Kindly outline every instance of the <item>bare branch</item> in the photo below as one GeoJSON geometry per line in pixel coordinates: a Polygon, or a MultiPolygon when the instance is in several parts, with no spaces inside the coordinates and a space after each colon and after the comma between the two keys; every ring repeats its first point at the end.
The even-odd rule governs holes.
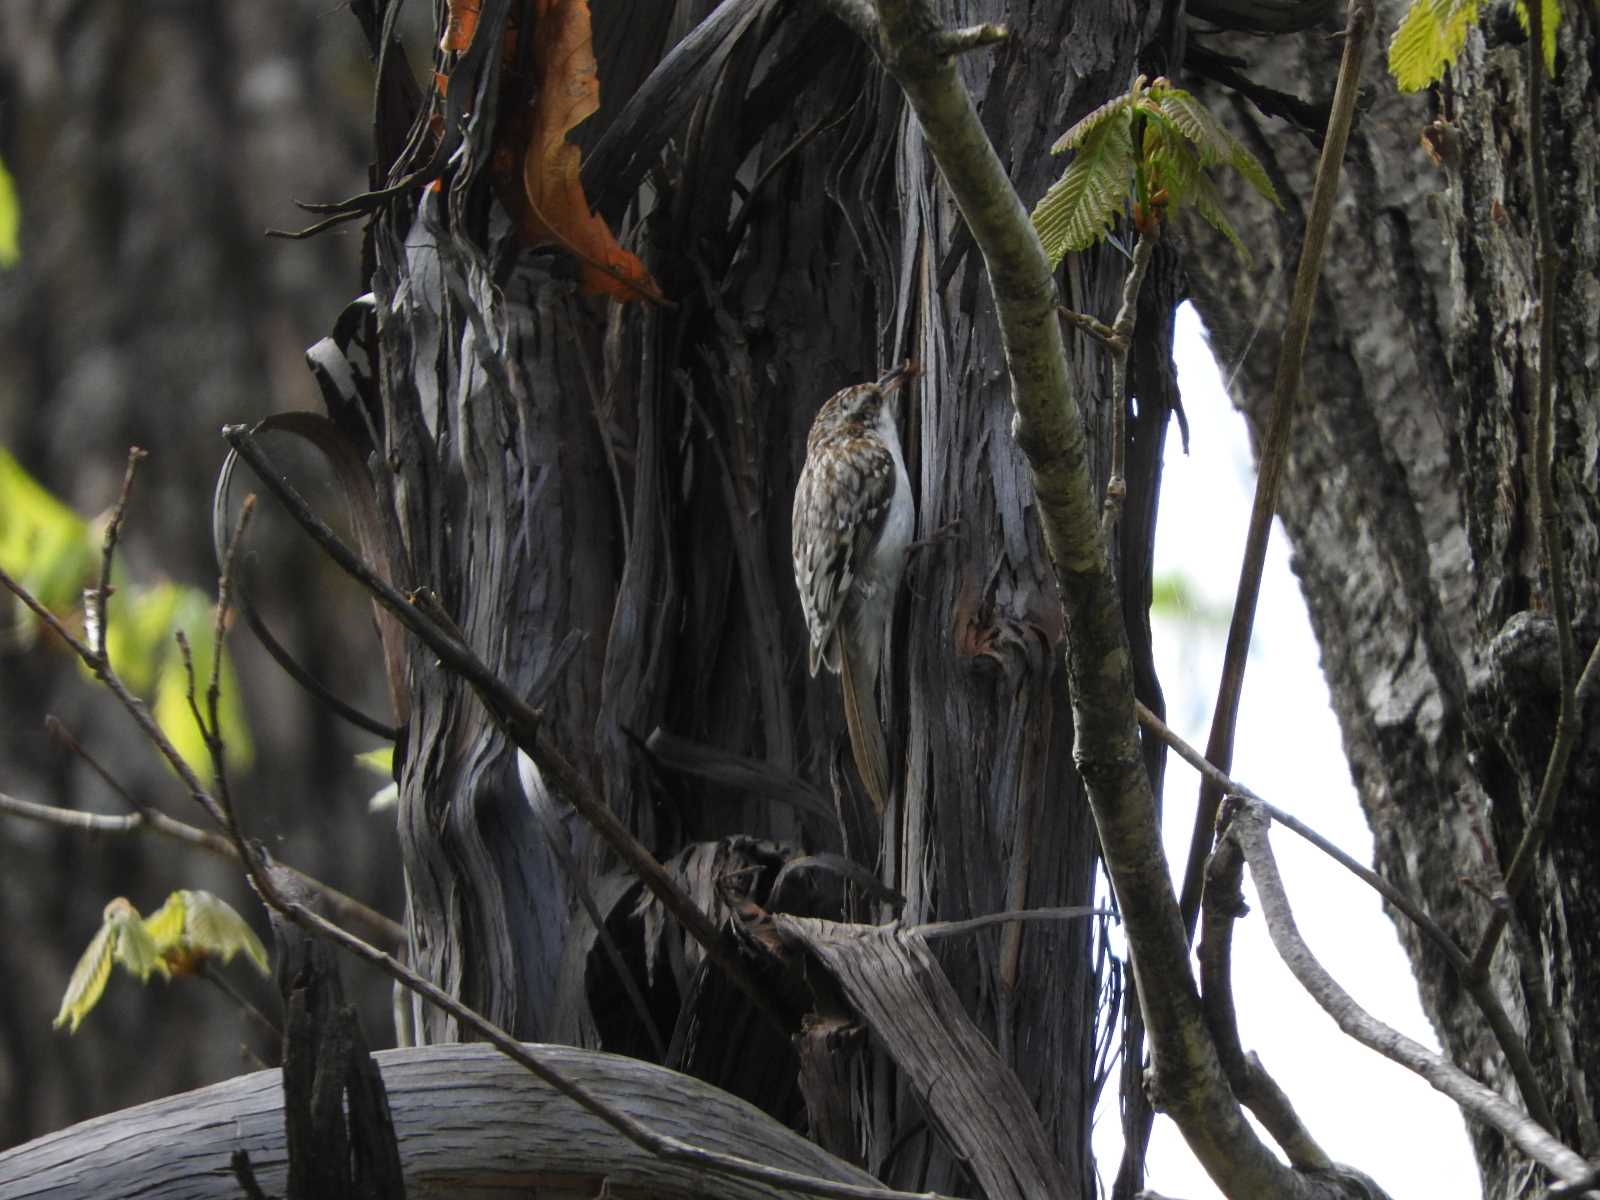
{"type": "MultiPolygon", "coordinates": [[[[1224,771],[1231,767],[1234,732],[1267,547],[1299,397],[1302,365],[1345,152],[1353,121],[1363,60],[1374,22],[1374,0],[1350,0],[1342,58],[1315,181],[1302,249],[1291,293],[1274,386],[1272,415],[1260,458],[1257,483],[1206,757],[1224,771]]],[[[1199,906],[1205,858],[1212,844],[1214,825],[1222,794],[1210,782],[1202,782],[1182,888],[1181,905],[1186,931],[1191,937],[1199,906]]]]}
{"type": "Polygon", "coordinates": [[[1073,906],[1010,910],[986,914],[961,920],[935,922],[908,927],[908,931],[929,940],[961,935],[999,924],[1028,921],[1059,921],[1090,917],[1102,917],[1115,920],[1117,915],[1113,910],[1089,907],[1073,906]]]}
{"type": "Polygon", "coordinates": [[[130,447],[121,489],[104,534],[97,587],[87,596],[89,639],[97,656],[105,659],[109,597],[112,593],[110,579],[115,552],[120,536],[139,463],[148,455],[141,447],[130,447]]]}
{"type": "Polygon", "coordinates": [[[1220,842],[1208,863],[1202,909],[1201,938],[1198,950],[1203,1007],[1221,1061],[1236,1095],[1251,1109],[1298,1170],[1327,1171],[1335,1165],[1303,1125],[1288,1098],[1254,1055],[1245,1054],[1239,1035],[1231,982],[1231,938],[1235,921],[1247,912],[1241,888],[1244,859],[1232,841],[1220,842]]]}
{"type": "Polygon", "coordinates": [[[106,659],[77,637],[24,587],[0,567],[0,585],[11,592],[73,650],[115,696],[151,743],[180,777],[192,798],[200,805],[220,828],[226,828],[225,817],[213,798],[149,713],[148,707],[128,689],[106,659]]]}
{"type": "MultiPolygon", "coordinates": [[[[233,843],[221,834],[187,824],[150,807],[122,815],[91,813],[42,804],[0,793],[0,813],[97,836],[130,836],[149,833],[238,862],[238,852],[233,843]]],[[[397,922],[333,887],[294,868],[284,866],[297,880],[324,901],[343,924],[362,928],[382,945],[399,947],[405,944],[405,931],[397,922]]]]}
{"type": "Polygon", "coordinates": [[[1442,1057],[1373,1018],[1332,978],[1311,953],[1297,930],[1267,837],[1268,816],[1256,802],[1239,799],[1228,819],[1227,836],[1234,839],[1248,862],[1274,946],[1295,977],[1347,1035],[1415,1073],[1458,1104],[1465,1112],[1490,1126],[1565,1183],[1575,1183],[1588,1178],[1592,1170],[1582,1157],[1561,1143],[1535,1121],[1442,1057]]]}
{"type": "Polygon", "coordinates": [[[1141,703],[1137,707],[1141,724],[1159,737],[1224,795],[1242,797],[1257,805],[1273,820],[1297,834],[1370,886],[1413,922],[1447,960],[1483,1014],[1505,1056],[1533,1118],[1552,1131],[1555,1125],[1524,1039],[1510,1019],[1486,975],[1475,975],[1470,961],[1455,940],[1406,893],[1365,866],[1292,815],[1272,805],[1210,763],[1141,703]]]}
{"type": "Polygon", "coordinates": [[[1112,382],[1109,400],[1110,416],[1110,467],[1101,519],[1101,537],[1108,544],[1112,541],[1126,494],[1125,464],[1126,454],[1126,384],[1127,366],[1137,315],[1137,297],[1155,248],[1156,235],[1141,232],[1137,240],[1131,266],[1124,280],[1121,304],[1107,343],[1112,353],[1112,382]]]}

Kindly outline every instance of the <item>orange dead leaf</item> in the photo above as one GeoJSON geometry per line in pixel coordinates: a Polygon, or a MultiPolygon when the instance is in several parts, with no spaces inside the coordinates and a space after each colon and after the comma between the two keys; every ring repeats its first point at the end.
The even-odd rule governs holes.
{"type": "Polygon", "coordinates": [[[580,259],[582,284],[589,293],[605,293],[625,301],[644,297],[662,301],[661,293],[641,261],[619,245],[605,222],[591,211],[580,181],[580,151],[565,135],[599,108],[599,82],[587,0],[535,0],[533,59],[539,87],[527,116],[520,188],[504,187],[500,195],[531,245],[557,243],[580,259]]]}
{"type": "Polygon", "coordinates": [[[448,24],[440,42],[440,50],[447,53],[463,51],[470,47],[478,25],[481,12],[482,0],[449,0],[448,24]]]}

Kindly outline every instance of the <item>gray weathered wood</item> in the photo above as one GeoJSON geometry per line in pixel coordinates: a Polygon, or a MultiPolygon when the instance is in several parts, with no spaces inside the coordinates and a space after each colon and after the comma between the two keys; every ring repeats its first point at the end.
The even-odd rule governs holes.
{"type": "MultiPolygon", "coordinates": [[[[485,1045],[466,1044],[377,1053],[387,1088],[410,1197],[460,1200],[534,1192],[546,1200],[597,1196],[605,1179],[615,1192],[655,1196],[771,1200],[791,1194],[762,1184],[709,1176],[652,1157],[485,1045]]],[[[234,1150],[247,1150],[259,1182],[270,1195],[284,1193],[285,1162],[280,1073],[272,1069],[82,1122],[0,1154],[0,1199],[140,1197],[144,1200],[235,1199],[240,1192],[228,1166],[234,1150]]],[[[572,1078],[665,1133],[692,1143],[833,1180],[872,1184],[871,1177],[832,1156],[738,1099],[684,1075],[621,1056],[547,1045],[541,1051],[572,1078]]]]}
{"type": "Polygon", "coordinates": [[[1019,1080],[961,1008],[960,1000],[920,934],[907,928],[853,925],[775,914],[773,919],[780,936],[798,942],[821,962],[876,1038],[910,1080],[927,1111],[955,1147],[989,1199],[1071,1196],[1073,1189],[1019,1080]]]}

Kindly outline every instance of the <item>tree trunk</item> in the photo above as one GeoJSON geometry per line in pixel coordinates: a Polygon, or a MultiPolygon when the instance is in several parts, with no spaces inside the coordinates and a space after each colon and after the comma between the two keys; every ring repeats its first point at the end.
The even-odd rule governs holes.
{"type": "MultiPolygon", "coordinates": [[[[1368,103],[1355,133],[1307,360],[1303,393],[1281,507],[1381,872],[1413,896],[1471,952],[1491,911],[1483,896],[1494,892],[1523,832],[1553,736],[1557,691],[1548,577],[1541,565],[1530,461],[1538,363],[1537,254],[1530,194],[1523,45],[1503,44],[1507,22],[1486,15],[1445,85],[1421,96],[1399,97],[1380,60],[1367,65],[1368,103]],[[1424,130],[1443,159],[1435,165],[1418,142],[1424,130]]],[[[1594,590],[1600,566],[1600,507],[1596,503],[1600,360],[1596,162],[1600,162],[1599,52],[1592,9],[1564,7],[1560,56],[1544,110],[1554,221],[1563,254],[1558,283],[1555,371],[1556,489],[1564,536],[1562,554],[1585,655],[1595,629],[1594,590]]],[[[1593,868],[1600,828],[1593,797],[1600,744],[1591,726],[1580,744],[1544,855],[1514,909],[1537,951],[1520,961],[1506,942],[1494,960],[1492,984],[1527,1037],[1562,1137],[1576,1145],[1571,1105],[1546,1032],[1528,1017],[1543,990],[1570,1031],[1584,1078],[1600,1081],[1600,957],[1593,952],[1600,888],[1593,868]]],[[[1229,211],[1251,215],[1241,232],[1261,265],[1246,272],[1216,238],[1192,234],[1187,262],[1197,306],[1253,431],[1265,428],[1282,310],[1316,157],[1310,142],[1234,98],[1231,125],[1266,162],[1289,206],[1280,216],[1242,199],[1229,211]]],[[[1395,914],[1426,1004],[1448,1052],[1475,1075],[1513,1096],[1517,1089],[1472,1001],[1440,954],[1395,914]]],[[[1315,34],[1234,44],[1258,83],[1330,94],[1339,47],[1315,34]]],[[[1496,1135],[1472,1129],[1490,1200],[1540,1190],[1496,1135]]],[[[1402,6],[1380,5],[1380,30],[1392,31],[1402,6]]]]}
{"type": "MultiPolygon", "coordinates": [[[[405,194],[381,212],[372,239],[384,459],[393,471],[377,488],[394,518],[398,585],[432,589],[478,653],[522,691],[533,689],[570,631],[585,639],[544,702],[558,743],[660,857],[739,833],[850,855],[903,894],[909,921],[1090,901],[1095,837],[1072,767],[1057,604],[1023,463],[1008,434],[1012,406],[981,264],[895,88],[857,41],[813,5],[757,0],[715,8],[685,1],[641,20],[628,4],[596,3],[594,33],[605,107],[580,133],[594,148],[583,173],[590,200],[645,260],[672,306],[604,305],[576,294],[569,255],[527,251],[486,197],[496,106],[482,103],[466,117],[465,156],[442,193],[405,194]],[[895,800],[881,830],[871,820],[850,766],[835,680],[809,679],[789,557],[789,507],[811,418],[827,395],[909,357],[923,372],[903,424],[922,538],[897,614],[884,684],[895,800]],[[758,764],[775,783],[765,788],[718,787],[678,774],[643,748],[656,729],[758,764]],[[840,820],[821,820],[780,802],[794,776],[837,803],[840,820]]],[[[519,787],[509,744],[466,688],[413,645],[407,663],[400,818],[417,965],[433,979],[519,1035],[634,1049],[641,1039],[632,1011],[600,1003],[609,974],[557,859],[573,849],[585,884],[607,899],[624,955],[641,964],[658,953],[625,919],[637,894],[605,879],[609,858],[578,828],[555,856],[519,787]]],[[[1017,1073],[1082,1195],[1093,1191],[1088,1146],[1097,980],[1088,925],[1009,926],[940,955],[963,1003],[1017,1073]]],[[[1147,28],[1142,5],[1111,19],[1079,6],[967,4],[953,23],[1005,17],[1011,38],[961,63],[1001,155],[1029,203],[1057,173],[1046,148],[1059,131],[1124,83],[1147,28]]],[[[959,1190],[963,1177],[879,1056],[859,1097],[867,1167],[904,1186],[959,1190]]],[[[800,1117],[787,1041],[724,1026],[694,1069],[791,1121],[800,1117]]],[[[680,947],[640,980],[663,1035],[685,1032],[705,998],[680,947]]],[[[1074,266],[1069,303],[1109,318],[1122,274],[1117,256],[1094,253],[1074,266]]],[[[1130,609],[1147,602],[1149,489],[1129,507],[1130,609]]],[[[1106,357],[1080,345],[1072,364],[1078,395],[1105,395],[1106,357]]],[[[1165,372],[1168,322],[1156,320],[1150,362],[1165,372]]],[[[427,1041],[457,1035],[442,1014],[421,1014],[427,1041]]],[[[1158,456],[1166,409],[1152,409],[1143,434],[1158,456]]],[[[507,7],[487,4],[478,37],[496,37],[507,7]]],[[[495,95],[503,66],[491,56],[479,95],[495,95]]]]}

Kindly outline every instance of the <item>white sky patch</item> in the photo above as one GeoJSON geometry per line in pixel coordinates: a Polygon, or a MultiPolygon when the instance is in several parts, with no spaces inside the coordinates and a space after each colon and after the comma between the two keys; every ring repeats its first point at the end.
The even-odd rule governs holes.
{"type": "MultiPolygon", "coordinates": [[[[1233,950],[1235,996],[1244,1048],[1257,1054],[1289,1096],[1307,1129],[1333,1159],[1367,1172],[1397,1200],[1482,1197],[1463,1122],[1455,1105],[1410,1073],[1344,1036],[1291,976],[1271,946],[1246,871],[1245,896],[1253,911],[1236,926],[1233,950]]],[[[1156,575],[1181,574],[1203,611],[1224,613],[1223,623],[1158,617],[1154,627],[1155,654],[1173,728],[1193,745],[1205,745],[1249,513],[1254,475],[1244,422],[1228,401],[1196,313],[1186,304],[1178,313],[1175,354],[1192,437],[1192,455],[1185,459],[1175,424],[1168,435],[1156,547],[1156,575]]],[[[1371,862],[1371,838],[1349,777],[1319,660],[1281,526],[1274,525],[1240,711],[1232,775],[1273,803],[1295,814],[1360,861],[1371,862]]],[[[1420,1006],[1409,967],[1377,895],[1331,860],[1286,830],[1274,829],[1272,840],[1301,932],[1324,965],[1370,1013],[1428,1047],[1439,1044],[1420,1006]]],[[[1220,1200],[1221,1194],[1197,1164],[1173,1122],[1158,1114],[1147,1161],[1147,1187],[1182,1200],[1220,1200]]],[[[1175,756],[1168,757],[1163,831],[1169,859],[1179,874],[1187,854],[1199,777],[1175,756]]],[[[1109,1182],[1121,1154],[1113,1088],[1108,1087],[1093,1139],[1102,1176],[1109,1182]]]]}

